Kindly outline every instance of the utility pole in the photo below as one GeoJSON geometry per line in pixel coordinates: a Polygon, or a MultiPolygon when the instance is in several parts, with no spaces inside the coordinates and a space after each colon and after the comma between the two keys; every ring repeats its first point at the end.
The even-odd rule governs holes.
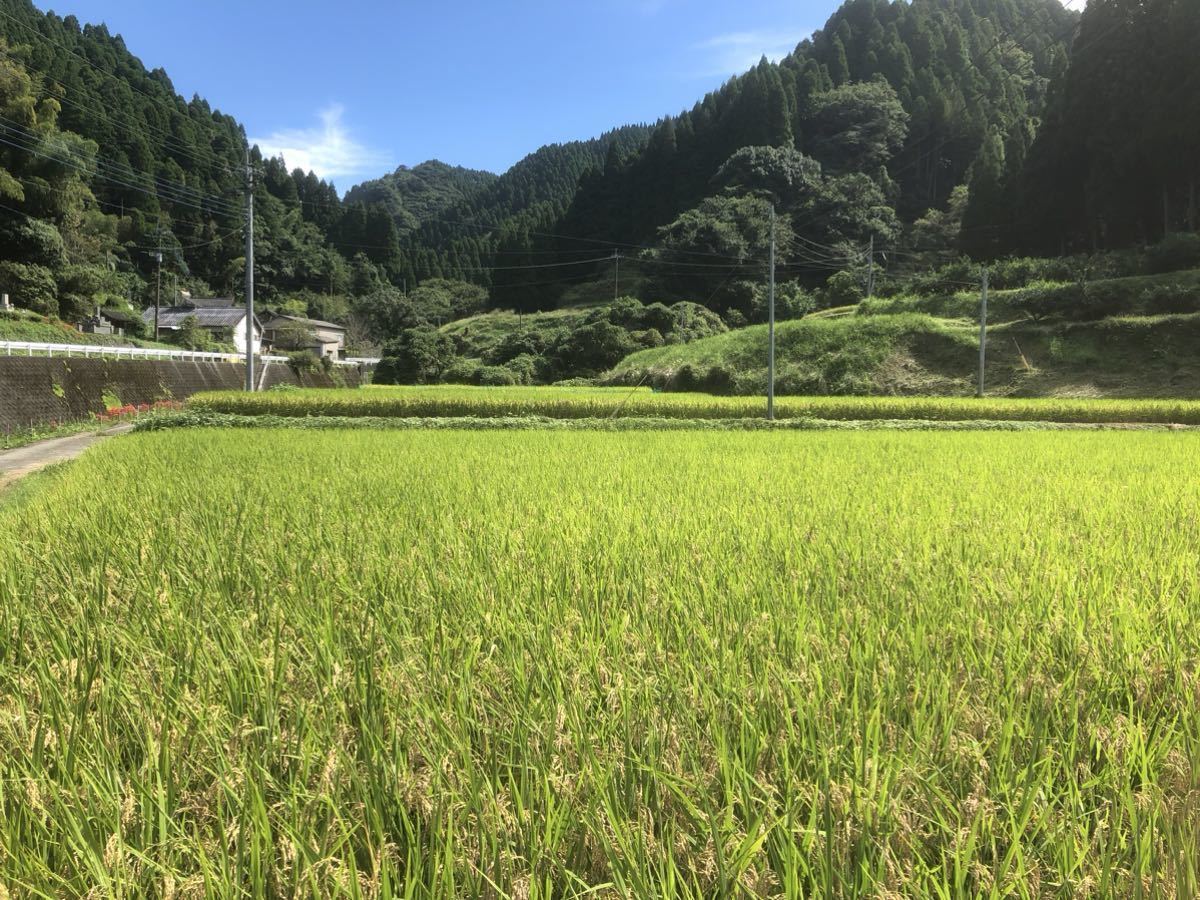
{"type": "Polygon", "coordinates": [[[160,312],[161,300],[161,285],[162,263],[163,256],[162,249],[162,245],[161,224],[157,229],[157,250],[155,255],[157,264],[156,275],[156,287],[154,317],[154,331],[153,340],[157,341],[159,337],[160,312]]]}
{"type": "Polygon", "coordinates": [[[619,266],[620,256],[618,250],[614,250],[612,258],[614,262],[614,302],[619,298],[619,266]]]}
{"type": "Polygon", "coordinates": [[[771,204],[770,233],[769,280],[768,315],[768,386],[767,417],[768,421],[774,421],[775,379],[775,268],[776,246],[776,228],[775,207],[771,204]]]}
{"type": "Polygon", "coordinates": [[[989,272],[985,266],[982,271],[980,319],[978,383],[977,397],[983,398],[985,389],[985,375],[987,332],[987,311],[989,280],[989,272]]]}
{"type": "Polygon", "coordinates": [[[873,296],[875,279],[874,254],[874,244],[875,240],[874,235],[871,235],[868,253],[869,255],[869,266],[867,290],[866,296],[869,300],[873,296]]]}
{"type": "Polygon", "coordinates": [[[253,240],[254,218],[254,200],[253,193],[254,181],[249,148],[247,149],[246,160],[246,182],[245,271],[246,313],[245,339],[246,345],[246,391],[251,392],[255,391],[254,368],[254,245],[253,240]]]}

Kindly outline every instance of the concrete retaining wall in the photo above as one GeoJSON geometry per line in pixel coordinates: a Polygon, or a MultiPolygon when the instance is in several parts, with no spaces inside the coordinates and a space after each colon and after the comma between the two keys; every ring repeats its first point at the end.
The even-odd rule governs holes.
{"type": "MultiPolygon", "coordinates": [[[[109,405],[150,404],[164,400],[182,400],[200,391],[243,388],[246,370],[243,363],[172,360],[131,360],[0,356],[0,430],[10,432],[48,423],[81,420],[105,411],[109,405]]],[[[282,383],[310,387],[358,386],[360,373],[354,367],[335,367],[331,373],[322,372],[298,374],[285,363],[260,363],[260,384],[263,390],[282,383]]]]}

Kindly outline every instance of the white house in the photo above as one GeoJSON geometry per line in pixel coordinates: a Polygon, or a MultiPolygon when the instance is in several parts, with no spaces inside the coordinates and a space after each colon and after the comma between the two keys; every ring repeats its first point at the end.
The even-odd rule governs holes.
{"type": "MultiPolygon", "coordinates": [[[[187,319],[194,318],[198,326],[209,332],[218,343],[233,343],[238,353],[245,353],[248,332],[246,311],[244,307],[199,305],[189,301],[187,305],[160,308],[158,312],[158,335],[169,334],[179,331],[187,319]]],[[[262,329],[261,324],[255,316],[251,332],[253,353],[262,353],[262,329]]],[[[143,319],[152,329],[155,318],[155,309],[151,307],[143,312],[143,319]]],[[[204,303],[213,301],[198,301],[204,303]]]]}
{"type": "Polygon", "coordinates": [[[334,323],[281,314],[275,314],[267,318],[263,326],[263,340],[271,351],[283,350],[287,351],[310,350],[320,357],[339,359],[345,354],[346,328],[334,323]]]}

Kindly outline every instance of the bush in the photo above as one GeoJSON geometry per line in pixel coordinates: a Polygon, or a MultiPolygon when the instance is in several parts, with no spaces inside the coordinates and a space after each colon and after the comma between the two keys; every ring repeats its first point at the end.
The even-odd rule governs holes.
{"type": "Polygon", "coordinates": [[[173,342],[179,346],[189,350],[204,351],[211,350],[214,344],[212,336],[203,328],[199,324],[196,316],[188,316],[182,323],[180,328],[172,337],[173,342]]]}
{"type": "Polygon", "coordinates": [[[669,331],[675,327],[677,316],[675,310],[662,303],[655,303],[645,306],[637,326],[649,330],[655,330],[661,333],[669,331]]]}
{"type": "Polygon", "coordinates": [[[522,355],[537,356],[541,355],[562,337],[557,331],[548,333],[543,330],[531,329],[513,332],[503,337],[486,355],[487,362],[496,365],[503,364],[522,355]]]}
{"type": "Polygon", "coordinates": [[[728,394],[733,392],[734,386],[734,372],[723,365],[714,365],[708,369],[703,380],[703,388],[706,392],[714,394],[728,394]]]}
{"type": "Polygon", "coordinates": [[[481,366],[477,371],[477,383],[481,386],[513,386],[518,384],[518,377],[509,369],[502,366],[481,366]]]}
{"type": "Polygon", "coordinates": [[[1200,267],[1200,234],[1186,233],[1176,233],[1168,235],[1159,243],[1147,249],[1146,254],[1145,270],[1149,274],[1158,274],[1200,267]]]}
{"type": "Polygon", "coordinates": [[[296,374],[313,373],[319,370],[322,364],[321,358],[312,350],[293,351],[286,355],[287,364],[296,374]]]}
{"type": "MultiPolygon", "coordinates": [[[[789,320],[800,319],[814,310],[817,305],[815,297],[804,289],[799,283],[794,281],[778,285],[776,289],[775,302],[776,320],[789,320]]],[[[755,290],[752,320],[760,323],[768,321],[770,304],[769,289],[763,285],[755,290]]]]}
{"type": "Polygon", "coordinates": [[[479,362],[471,359],[459,358],[450,364],[442,374],[442,381],[451,384],[474,384],[478,383],[477,373],[481,366],[479,362]]]}
{"type": "Polygon", "coordinates": [[[724,333],[729,330],[720,315],[704,306],[685,301],[674,304],[671,308],[677,323],[671,336],[685,343],[724,333]]]}
{"type": "Polygon", "coordinates": [[[841,271],[836,273],[827,281],[823,293],[824,307],[833,308],[852,305],[862,300],[865,295],[862,277],[857,273],[849,271],[841,271]]]}
{"type": "Polygon", "coordinates": [[[533,383],[537,378],[540,370],[545,363],[540,357],[528,354],[522,354],[504,363],[504,368],[512,372],[519,384],[528,385],[533,383]]]}
{"type": "Polygon", "coordinates": [[[385,347],[380,365],[376,369],[375,384],[429,384],[441,380],[443,374],[456,359],[454,343],[450,337],[432,326],[420,326],[402,331],[399,337],[385,347]]]}
{"type": "Polygon", "coordinates": [[[43,266],[6,261],[0,263],[0,292],[11,294],[13,304],[47,316],[57,315],[59,309],[57,284],[51,271],[43,266]]]}
{"type": "Polygon", "coordinates": [[[740,310],[734,309],[729,309],[724,313],[722,317],[727,326],[734,329],[745,327],[748,323],[748,319],[740,310]]]}
{"type": "Polygon", "coordinates": [[[660,347],[665,344],[665,340],[661,332],[653,327],[644,331],[634,333],[633,337],[642,347],[650,349],[660,347]]]}
{"type": "Polygon", "coordinates": [[[555,358],[563,371],[573,371],[591,374],[601,372],[611,367],[639,348],[628,331],[607,321],[599,321],[576,330],[554,349],[555,358]]]}

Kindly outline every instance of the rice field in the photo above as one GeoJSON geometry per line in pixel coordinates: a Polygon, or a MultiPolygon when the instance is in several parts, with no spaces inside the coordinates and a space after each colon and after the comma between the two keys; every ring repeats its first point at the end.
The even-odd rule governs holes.
{"type": "MultiPolygon", "coordinates": [[[[765,416],[766,398],[717,396],[697,393],[656,393],[647,388],[474,387],[466,386],[402,386],[361,389],[315,389],[249,394],[241,392],[213,392],[194,395],[188,407],[222,413],[248,415],[427,418],[434,417],[512,417],[535,416],[582,419],[649,417],[683,419],[739,419],[765,416]]],[[[848,421],[893,420],[976,421],[1049,421],[1060,422],[1200,425],[1200,401],[1151,399],[990,398],[817,396],[776,398],[776,416],[781,419],[808,418],[848,421]]]]}
{"type": "Polygon", "coordinates": [[[192,430],[114,438],[0,507],[0,897],[803,897],[1197,896],[1200,875],[1200,436],[1190,433],[309,432],[192,430]]]}

